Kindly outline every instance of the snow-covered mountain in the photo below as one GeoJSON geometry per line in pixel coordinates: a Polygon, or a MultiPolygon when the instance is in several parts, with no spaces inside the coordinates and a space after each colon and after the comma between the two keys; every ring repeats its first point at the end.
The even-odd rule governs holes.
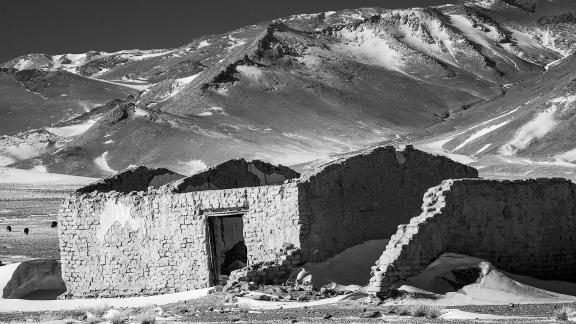
{"type": "Polygon", "coordinates": [[[482,0],[435,7],[394,10],[368,8],[292,16],[241,28],[226,34],[201,37],[179,48],[55,55],[29,54],[0,65],[0,134],[0,164],[85,176],[102,176],[133,165],[165,167],[186,175],[231,158],[261,159],[296,166],[377,144],[417,142],[423,148],[458,157],[486,170],[486,174],[515,173],[530,163],[546,174],[570,172],[576,155],[570,126],[576,91],[572,83],[576,77],[574,53],[576,46],[576,2],[569,0],[482,0]],[[496,167],[504,162],[520,167],[503,170],[496,167]],[[561,163],[563,168],[548,168],[561,163]]]}

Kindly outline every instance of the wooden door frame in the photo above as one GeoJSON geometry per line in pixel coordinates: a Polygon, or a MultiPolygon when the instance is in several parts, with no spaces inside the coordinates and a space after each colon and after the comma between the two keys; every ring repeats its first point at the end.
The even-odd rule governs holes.
{"type": "Polygon", "coordinates": [[[215,240],[214,225],[212,220],[216,217],[241,217],[242,219],[248,210],[243,207],[241,208],[232,208],[213,210],[207,210],[203,213],[206,217],[207,248],[208,264],[209,278],[208,278],[210,286],[215,286],[219,284],[219,278],[220,274],[217,268],[218,268],[216,264],[217,260],[215,256],[215,240]]]}

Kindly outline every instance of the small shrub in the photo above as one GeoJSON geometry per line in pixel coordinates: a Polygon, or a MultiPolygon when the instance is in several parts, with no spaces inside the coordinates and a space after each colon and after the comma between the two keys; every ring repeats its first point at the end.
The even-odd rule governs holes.
{"type": "Polygon", "coordinates": [[[576,311],[575,309],[571,307],[564,306],[559,309],[557,309],[554,313],[555,317],[559,320],[566,321],[568,321],[569,317],[572,316],[576,315],[576,311]]]}
{"type": "Polygon", "coordinates": [[[61,314],[57,312],[45,312],[40,315],[38,319],[39,322],[45,322],[49,321],[62,320],[64,316],[61,314]]]}
{"type": "Polygon", "coordinates": [[[427,317],[431,319],[435,319],[441,316],[444,310],[442,307],[436,306],[429,306],[428,314],[427,317]]]}
{"type": "Polygon", "coordinates": [[[124,311],[120,311],[112,314],[108,320],[113,324],[122,324],[128,322],[129,316],[130,315],[126,312],[124,311]]]}
{"type": "Polygon", "coordinates": [[[428,306],[424,305],[414,305],[409,308],[409,310],[411,315],[415,317],[426,317],[428,313],[428,306]]]}
{"type": "Polygon", "coordinates": [[[242,303],[238,303],[237,305],[239,312],[246,313],[248,313],[251,309],[251,307],[249,303],[245,302],[240,302],[242,303]]]}
{"type": "Polygon", "coordinates": [[[141,311],[130,317],[131,320],[141,324],[154,324],[156,321],[156,313],[154,309],[153,308],[149,308],[141,311]]]}
{"type": "Polygon", "coordinates": [[[442,314],[443,308],[436,306],[424,305],[418,304],[420,305],[412,305],[399,307],[395,307],[394,312],[399,315],[404,316],[422,317],[426,317],[432,319],[438,318],[442,314]]]}
{"type": "Polygon", "coordinates": [[[410,308],[406,307],[400,307],[397,312],[400,316],[407,316],[412,314],[410,308]]]}
{"type": "Polygon", "coordinates": [[[111,308],[106,305],[98,305],[96,306],[87,308],[83,308],[79,310],[81,312],[87,314],[89,313],[93,315],[97,318],[100,318],[106,314],[106,312],[111,308]]]}

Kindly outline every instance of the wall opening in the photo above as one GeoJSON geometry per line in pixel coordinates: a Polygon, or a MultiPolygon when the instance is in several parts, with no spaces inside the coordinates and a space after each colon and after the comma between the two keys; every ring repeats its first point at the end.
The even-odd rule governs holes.
{"type": "Polygon", "coordinates": [[[230,214],[228,215],[208,215],[207,219],[208,231],[208,253],[210,260],[210,277],[211,285],[224,285],[226,282],[231,271],[243,268],[247,265],[247,249],[244,241],[243,224],[243,214],[230,214]]]}

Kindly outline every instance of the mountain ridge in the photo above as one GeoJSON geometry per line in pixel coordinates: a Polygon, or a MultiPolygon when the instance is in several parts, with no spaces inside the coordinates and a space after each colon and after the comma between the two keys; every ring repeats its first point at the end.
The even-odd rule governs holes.
{"type": "MultiPolygon", "coordinates": [[[[6,156],[6,144],[0,144],[0,155],[17,167],[30,168],[41,166],[49,171],[88,176],[102,176],[135,164],[169,168],[186,175],[231,158],[242,157],[294,165],[385,143],[409,143],[452,133],[447,125],[471,125],[469,137],[460,135],[441,145],[445,154],[465,154],[483,159],[476,146],[484,135],[516,125],[502,136],[513,138],[497,145],[509,145],[528,119],[499,126],[488,123],[489,130],[477,125],[466,116],[473,116],[477,107],[498,105],[519,94],[515,87],[544,75],[574,53],[574,16],[576,5],[567,1],[482,0],[435,7],[395,10],[367,8],[291,16],[237,29],[229,33],[201,37],[181,47],[163,50],[128,50],[111,53],[91,52],[72,56],[65,54],[53,56],[51,63],[45,55],[32,62],[28,55],[1,64],[0,78],[22,73],[31,75],[32,85],[45,84],[46,74],[60,81],[59,71],[76,75],[83,80],[99,82],[97,86],[126,92],[123,99],[116,94],[106,99],[126,100],[91,117],[91,125],[82,132],[54,140],[57,144],[34,153],[6,156]]],[[[509,150],[511,157],[526,155],[532,160],[550,160],[550,154],[531,151],[537,144],[533,138],[526,146],[509,150]]],[[[47,124],[37,130],[29,129],[6,135],[26,141],[23,134],[40,133],[57,128],[47,124]]],[[[529,110],[535,113],[549,108],[542,104],[529,110]]],[[[501,156],[503,152],[485,148],[486,153],[501,156]]],[[[477,116],[479,125],[490,116],[477,116]]],[[[566,149],[567,143],[560,143],[554,147],[566,149]]],[[[18,145],[11,144],[11,152],[18,151],[18,145]]],[[[480,108],[481,113],[495,110],[480,108]]],[[[558,150],[551,157],[563,154],[558,150]]]]}

